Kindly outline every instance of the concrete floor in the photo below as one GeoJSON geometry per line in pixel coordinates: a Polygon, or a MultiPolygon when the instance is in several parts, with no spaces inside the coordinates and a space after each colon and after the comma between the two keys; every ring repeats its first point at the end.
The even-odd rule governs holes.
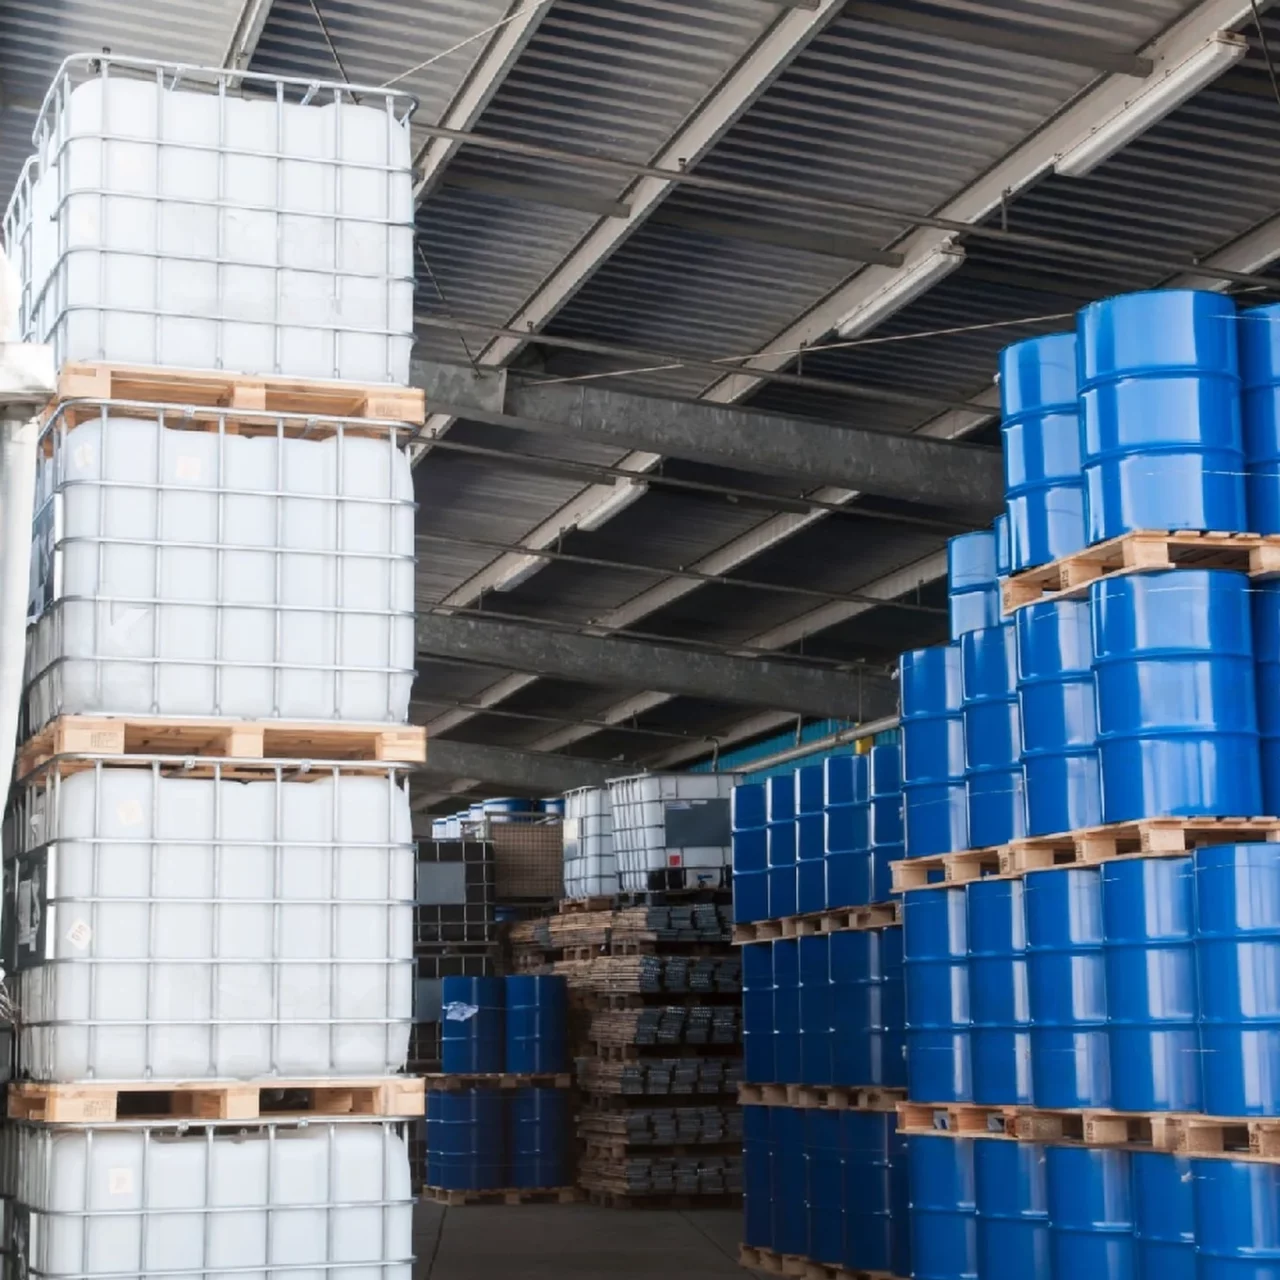
{"type": "Polygon", "coordinates": [[[735,1210],[661,1211],[600,1209],[584,1205],[473,1206],[447,1209],[430,1203],[419,1203],[415,1216],[416,1280],[643,1280],[746,1277],[736,1263],[742,1216],[735,1210]]]}

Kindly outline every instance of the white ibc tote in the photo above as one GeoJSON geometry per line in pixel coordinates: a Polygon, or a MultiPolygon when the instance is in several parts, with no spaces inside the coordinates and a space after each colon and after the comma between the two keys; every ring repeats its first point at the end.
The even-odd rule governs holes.
{"type": "Polygon", "coordinates": [[[613,847],[613,823],[609,788],[583,788],[565,793],[565,815],[562,827],[565,893],[569,899],[617,894],[620,888],[616,858],[613,847]]]}
{"type": "Polygon", "coordinates": [[[39,1279],[141,1276],[189,1277],[234,1276],[244,1279],[410,1280],[412,1265],[412,1196],[403,1122],[340,1122],[313,1116],[303,1125],[238,1121],[224,1127],[195,1120],[188,1129],[161,1124],[96,1126],[8,1125],[1,1136],[6,1203],[6,1246],[16,1267],[10,1274],[39,1279]]]}
{"type": "Polygon", "coordinates": [[[741,780],[738,775],[713,773],[644,774],[609,782],[613,819],[613,842],[622,890],[638,892],[675,888],[722,887],[730,881],[732,862],[729,799],[734,786],[741,780]]]}
{"type": "Polygon", "coordinates": [[[401,446],[411,433],[403,424],[320,418],[307,421],[311,438],[296,438],[298,425],[267,413],[207,409],[193,416],[107,401],[62,405],[43,430],[35,512],[26,707],[29,732],[65,712],[405,722],[414,670],[414,506],[412,474],[401,446]]]}
{"type": "Polygon", "coordinates": [[[174,759],[131,760],[128,767],[68,756],[20,794],[6,830],[6,893],[16,967],[15,998],[22,1011],[19,1047],[23,1073],[34,1080],[177,1080],[386,1075],[404,1067],[412,1012],[414,860],[409,804],[403,776],[394,767],[310,766],[312,781],[298,780],[296,761],[247,780],[220,777],[170,777],[174,759]]]}
{"type": "Polygon", "coordinates": [[[105,54],[68,57],[46,95],[33,136],[36,153],[24,169],[5,217],[5,237],[23,284],[20,322],[23,338],[52,344],[57,364],[82,360],[407,384],[413,335],[413,204],[409,121],[417,100],[393,90],[171,65],[105,54]]]}

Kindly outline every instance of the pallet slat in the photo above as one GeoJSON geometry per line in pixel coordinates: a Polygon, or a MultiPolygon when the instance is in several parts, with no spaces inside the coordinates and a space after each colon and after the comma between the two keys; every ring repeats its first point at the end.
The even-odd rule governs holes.
{"type": "Polygon", "coordinates": [[[64,715],[51,722],[27,741],[19,752],[18,777],[24,777],[58,755],[90,754],[101,755],[146,754],[235,758],[239,760],[282,759],[314,759],[415,764],[426,761],[425,727],[412,725],[196,718],[64,715]]]}
{"type": "Polygon", "coordinates": [[[532,1189],[511,1188],[487,1190],[458,1190],[435,1187],[423,1187],[421,1194],[422,1199],[453,1207],[475,1204],[567,1204],[579,1202],[583,1198],[580,1190],[575,1187],[532,1189]]]}
{"type": "Polygon", "coordinates": [[[1017,877],[1027,872],[1062,866],[1086,866],[1129,857],[1181,856],[1203,845],[1241,842],[1280,841],[1280,819],[1269,817],[1243,818],[1174,818],[1142,819],[1043,837],[1025,837],[994,848],[920,857],[891,863],[892,887],[895,893],[921,888],[948,887],[982,877],[1017,877]]]}
{"type": "Polygon", "coordinates": [[[71,399],[128,400],[304,417],[319,415],[328,417],[384,420],[416,426],[425,422],[425,395],[422,389],[391,384],[369,384],[204,370],[131,366],[107,363],[69,362],[60,371],[56,393],[50,408],[71,399]]]}
{"type": "Polygon", "coordinates": [[[881,1271],[851,1270],[842,1266],[817,1262],[800,1255],[782,1254],[770,1250],[742,1244],[739,1253],[739,1263],[742,1267],[775,1276],[796,1277],[800,1280],[896,1280],[892,1273],[881,1271]]]}
{"type": "Polygon", "coordinates": [[[1078,597],[1087,593],[1090,584],[1097,579],[1144,571],[1178,568],[1219,568],[1243,571],[1254,577],[1270,576],[1280,572],[1280,538],[1248,533],[1182,531],[1133,531],[1094,545],[1054,562],[1013,575],[1002,583],[1002,609],[1007,615],[1031,603],[1078,597]]]}
{"type": "Polygon", "coordinates": [[[387,1077],[368,1079],[271,1079],[252,1081],[19,1083],[9,1086],[7,1108],[8,1118],[43,1123],[81,1123],[115,1121],[124,1113],[128,1118],[186,1118],[216,1120],[257,1119],[270,1116],[349,1115],[388,1117],[415,1117],[425,1115],[424,1083],[419,1077],[387,1077]]]}
{"type": "Polygon", "coordinates": [[[841,908],[805,915],[742,923],[735,926],[732,941],[735,945],[848,931],[856,931],[881,928],[901,923],[900,904],[893,903],[841,908]]]}
{"type": "Polygon", "coordinates": [[[1280,1163],[1280,1117],[1225,1117],[1163,1112],[1119,1112],[1107,1109],[1068,1110],[976,1104],[929,1104],[903,1101],[898,1104],[898,1132],[906,1134],[928,1134],[959,1137],[979,1136],[1073,1145],[1116,1147],[1132,1150],[1158,1150],[1178,1154],[1280,1163]]]}
{"type": "Polygon", "coordinates": [[[744,1082],[739,1085],[738,1098],[741,1105],[781,1106],[786,1107],[887,1112],[897,1110],[905,1098],[905,1089],[876,1086],[812,1086],[789,1084],[757,1084],[744,1082]]]}

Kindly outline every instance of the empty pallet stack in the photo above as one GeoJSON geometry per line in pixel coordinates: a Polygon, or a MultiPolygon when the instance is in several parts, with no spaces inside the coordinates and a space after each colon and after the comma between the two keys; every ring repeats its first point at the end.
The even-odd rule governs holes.
{"type": "Polygon", "coordinates": [[[1076,332],[1032,339],[1005,350],[1001,363],[1007,490],[1007,559],[995,531],[952,541],[952,644],[902,655],[906,857],[892,869],[904,899],[908,1100],[898,1110],[908,1140],[916,1263],[928,1276],[1259,1276],[1280,1265],[1280,716],[1280,593],[1271,579],[1280,528],[1280,311],[1238,311],[1220,295],[1173,290],[1114,298],[1081,311],[1076,332]]]}
{"type": "Polygon", "coordinates": [[[733,797],[736,941],[742,945],[744,1081],[739,1094],[743,1105],[745,1202],[742,1264],[776,1274],[825,1276],[846,1273],[911,1276],[906,1148],[897,1128],[895,1106],[905,1095],[902,935],[897,905],[890,900],[890,864],[902,854],[902,825],[897,743],[871,747],[865,754],[843,755],[736,788],[733,797]]]}
{"type": "Polygon", "coordinates": [[[681,1203],[708,1205],[736,1198],[740,1190],[740,1122],[733,1096],[740,1076],[740,967],[729,947],[728,906],[714,901],[611,907],[592,900],[564,903],[560,915],[515,927],[511,941],[517,964],[549,968],[566,979],[572,999],[580,1106],[576,1123],[580,1145],[579,1184],[594,1202],[615,1206],[681,1203]]]}
{"type": "Polygon", "coordinates": [[[565,979],[551,975],[518,974],[505,977],[445,978],[442,984],[442,1073],[428,1075],[423,1197],[448,1205],[479,1204],[568,1203],[579,1198],[572,1184],[570,1077],[568,1053],[568,1005],[565,979]]]}
{"type": "Polygon", "coordinates": [[[421,393],[406,386],[412,331],[411,99],[395,93],[102,56],[68,60],[48,94],[4,232],[21,270],[23,336],[53,345],[61,372],[40,436],[22,749],[5,834],[5,960],[21,1030],[4,1134],[5,1245],[32,1273],[92,1276],[310,1269],[409,1280],[412,1258],[407,1123],[424,1112],[423,1081],[404,1076],[411,1013],[414,858],[406,774],[424,758],[424,734],[406,723],[414,663],[413,487],[405,447],[425,415],[421,393]]]}

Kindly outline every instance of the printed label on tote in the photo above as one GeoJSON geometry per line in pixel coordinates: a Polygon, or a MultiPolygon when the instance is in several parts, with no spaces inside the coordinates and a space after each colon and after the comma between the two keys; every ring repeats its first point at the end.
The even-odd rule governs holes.
{"type": "Polygon", "coordinates": [[[76,919],[67,931],[66,938],[77,950],[84,950],[92,939],[92,931],[88,923],[81,919],[76,919]]]}

